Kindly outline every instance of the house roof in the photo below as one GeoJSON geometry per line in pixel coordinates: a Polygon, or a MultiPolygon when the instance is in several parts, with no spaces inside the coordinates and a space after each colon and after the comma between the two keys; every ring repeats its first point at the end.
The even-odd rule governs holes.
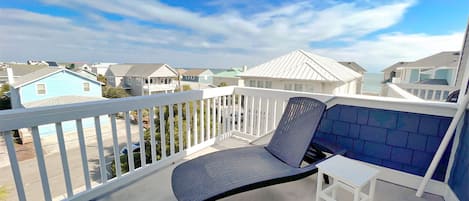
{"type": "Polygon", "coordinates": [[[306,80],[323,81],[334,82],[338,81],[347,82],[362,77],[362,75],[332,59],[324,57],[308,52],[301,50],[297,50],[254,67],[240,74],[241,77],[259,77],[270,78],[285,79],[306,80]]]}
{"type": "Polygon", "coordinates": [[[212,72],[208,69],[187,69],[186,71],[182,73],[182,75],[187,76],[197,76],[207,71],[208,71],[212,72]]]}
{"type": "Polygon", "coordinates": [[[132,67],[131,67],[125,75],[126,76],[133,76],[144,77],[148,77],[154,73],[154,72],[163,67],[167,67],[177,75],[178,74],[177,71],[170,67],[169,65],[161,63],[157,63],[155,64],[131,64],[132,67]]]}
{"type": "Polygon", "coordinates": [[[64,71],[78,76],[96,83],[102,84],[102,83],[96,80],[91,79],[87,77],[85,77],[79,74],[69,70],[60,68],[52,67],[53,68],[48,67],[47,68],[43,68],[41,69],[25,75],[19,78],[15,79],[14,83],[10,85],[13,86],[11,87],[17,88],[21,87],[35,81],[59,72],[64,71]]]}
{"type": "MultiPolygon", "coordinates": [[[[14,77],[18,76],[22,76],[43,68],[45,68],[48,66],[46,65],[37,65],[19,64],[8,64],[9,67],[12,68],[14,77]]],[[[0,77],[7,77],[8,75],[5,67],[4,69],[0,69],[0,77]]]]}
{"type": "Polygon", "coordinates": [[[22,104],[25,108],[38,107],[44,106],[59,105],[76,103],[92,101],[106,100],[107,99],[102,97],[88,96],[57,96],[59,97],[54,97],[26,103],[22,104]]]}
{"type": "Polygon", "coordinates": [[[398,68],[399,67],[419,67],[421,68],[426,67],[430,68],[441,67],[457,67],[459,61],[460,53],[459,51],[444,51],[439,53],[411,62],[399,62],[392,65],[391,66],[384,69],[383,72],[398,68]]]}
{"type": "Polygon", "coordinates": [[[116,64],[114,65],[110,65],[107,71],[117,77],[122,77],[126,75],[126,74],[132,66],[132,64],[116,64]]]}
{"type": "Polygon", "coordinates": [[[213,76],[218,77],[238,77],[238,76],[242,71],[241,69],[237,68],[232,68],[216,74],[213,76]]]}
{"type": "Polygon", "coordinates": [[[355,62],[351,61],[341,61],[343,62],[338,62],[341,64],[361,74],[365,73],[366,72],[368,71],[361,66],[355,62]]]}

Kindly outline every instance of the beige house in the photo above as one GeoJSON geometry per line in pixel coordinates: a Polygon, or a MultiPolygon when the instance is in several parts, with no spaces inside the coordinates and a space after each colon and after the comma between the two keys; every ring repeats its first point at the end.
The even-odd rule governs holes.
{"type": "Polygon", "coordinates": [[[244,80],[244,84],[249,87],[269,88],[309,92],[333,94],[360,94],[361,90],[362,74],[355,71],[350,68],[345,66],[334,60],[301,50],[297,50],[267,62],[251,68],[239,75],[244,80]]]}
{"type": "Polygon", "coordinates": [[[107,71],[105,75],[107,79],[108,85],[115,87],[121,87],[125,89],[130,90],[130,94],[135,96],[144,95],[149,95],[157,93],[162,93],[172,92],[176,89],[177,85],[178,72],[167,64],[118,64],[116,65],[111,65],[107,71]]]}

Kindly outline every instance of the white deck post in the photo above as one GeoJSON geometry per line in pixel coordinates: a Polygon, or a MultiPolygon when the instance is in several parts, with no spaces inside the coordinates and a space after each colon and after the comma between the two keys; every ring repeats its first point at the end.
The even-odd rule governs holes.
{"type": "Polygon", "coordinates": [[[451,139],[458,124],[458,123],[465,112],[467,106],[469,101],[469,96],[465,95],[461,103],[458,108],[454,117],[451,122],[439,147],[421,183],[416,194],[417,197],[421,197],[423,195],[426,184],[427,184],[433,175],[451,139]]]}

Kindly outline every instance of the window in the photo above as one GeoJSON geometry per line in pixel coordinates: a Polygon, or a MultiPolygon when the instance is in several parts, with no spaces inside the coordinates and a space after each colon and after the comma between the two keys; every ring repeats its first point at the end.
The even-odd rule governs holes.
{"type": "Polygon", "coordinates": [[[264,88],[264,81],[258,80],[257,83],[257,87],[260,88],[264,88]]]}
{"type": "Polygon", "coordinates": [[[287,90],[292,90],[292,84],[284,84],[284,89],[287,90]]]}
{"type": "Polygon", "coordinates": [[[303,85],[301,84],[295,84],[294,87],[294,91],[303,91],[303,85]]]}
{"type": "Polygon", "coordinates": [[[36,86],[37,94],[42,95],[46,94],[46,89],[45,84],[37,84],[36,86]]]}
{"type": "Polygon", "coordinates": [[[249,86],[252,87],[256,87],[256,81],[254,80],[250,80],[249,82],[249,86]]]}
{"type": "Polygon", "coordinates": [[[272,81],[265,81],[265,88],[272,88],[272,81]]]}
{"type": "Polygon", "coordinates": [[[90,84],[88,82],[84,82],[86,83],[83,83],[83,89],[85,92],[89,92],[90,90],[90,84]]]}

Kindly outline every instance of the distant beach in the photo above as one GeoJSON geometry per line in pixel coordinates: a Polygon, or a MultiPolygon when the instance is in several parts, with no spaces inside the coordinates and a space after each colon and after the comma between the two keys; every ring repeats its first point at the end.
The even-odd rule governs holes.
{"type": "Polygon", "coordinates": [[[381,91],[382,84],[381,83],[383,80],[383,73],[365,73],[364,76],[364,81],[362,91],[363,94],[369,94],[378,95],[381,91]]]}

